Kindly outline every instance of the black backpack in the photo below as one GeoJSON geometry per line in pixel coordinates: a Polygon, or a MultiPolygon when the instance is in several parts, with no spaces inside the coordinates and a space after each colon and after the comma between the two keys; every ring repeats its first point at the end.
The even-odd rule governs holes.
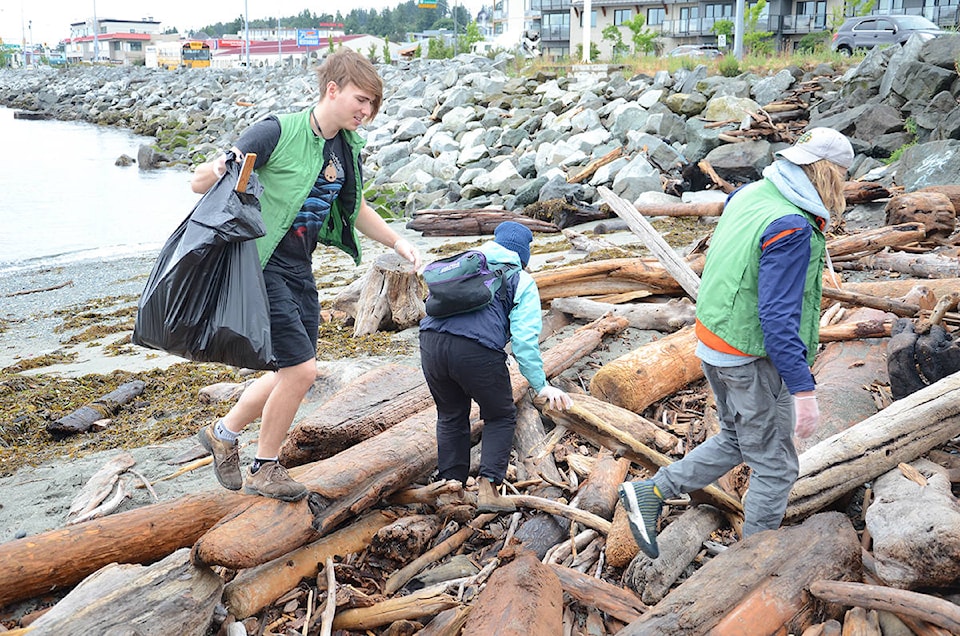
{"type": "Polygon", "coordinates": [[[427,285],[429,292],[426,302],[426,313],[430,316],[440,318],[476,311],[488,305],[496,296],[499,290],[506,289],[505,280],[521,270],[516,264],[505,264],[489,265],[482,251],[471,249],[452,256],[429,263],[423,271],[423,277],[427,285]]]}

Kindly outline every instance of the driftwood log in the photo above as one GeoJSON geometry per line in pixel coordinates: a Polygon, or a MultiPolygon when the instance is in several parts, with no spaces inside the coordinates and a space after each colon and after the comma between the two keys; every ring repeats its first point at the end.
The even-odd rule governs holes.
{"type": "Polygon", "coordinates": [[[555,298],[551,303],[552,308],[582,319],[594,320],[605,314],[609,314],[626,318],[630,326],[637,329],[652,330],[668,333],[693,324],[695,320],[695,305],[687,298],[672,299],[667,302],[644,302],[624,304],[614,304],[595,301],[583,298],[555,298]]]}
{"type": "Polygon", "coordinates": [[[925,228],[927,236],[945,238],[949,237],[955,229],[957,213],[952,202],[946,194],[930,191],[916,191],[898,195],[889,201],[885,209],[886,213],[886,225],[893,225],[909,222],[921,222],[925,228]]]}
{"type": "Polygon", "coordinates": [[[946,629],[952,634],[960,634],[960,608],[954,603],[925,594],[881,586],[865,584],[853,581],[842,581],[826,579],[814,581],[810,586],[810,593],[826,602],[889,611],[899,615],[914,617],[946,629]]]}
{"type": "Polygon", "coordinates": [[[391,517],[382,512],[377,511],[362,516],[344,528],[279,558],[256,567],[243,570],[225,586],[223,597],[228,610],[238,619],[243,619],[256,613],[295,587],[304,578],[313,578],[318,574],[319,566],[327,557],[338,556],[342,557],[366,549],[376,532],[390,521],[391,517]]]}
{"type": "Polygon", "coordinates": [[[116,414],[120,407],[128,403],[141,394],[145,386],[144,381],[134,380],[123,384],[113,391],[82,407],[48,424],[47,431],[53,436],[58,439],[71,435],[88,431],[93,428],[95,423],[116,414]]]}
{"type": "Polygon", "coordinates": [[[895,279],[855,283],[844,283],[843,290],[877,297],[902,298],[910,294],[913,288],[918,285],[926,287],[938,298],[951,294],[960,288],[960,278],[945,278],[941,279],[928,279],[924,280],[908,279],[895,279]]]}
{"type": "MultiPolygon", "coordinates": [[[[644,291],[653,294],[678,294],[682,292],[680,285],[656,259],[624,258],[590,262],[537,272],[533,276],[544,304],[555,298],[574,296],[593,296],[644,291]]],[[[689,266],[696,274],[702,272],[704,254],[695,254],[686,259],[689,266]]]]}
{"type": "Polygon", "coordinates": [[[665,204],[655,204],[645,203],[635,205],[638,212],[647,217],[665,216],[670,217],[690,216],[703,217],[714,217],[722,215],[724,204],[721,200],[713,202],[680,202],[665,204]]]}
{"type": "Polygon", "coordinates": [[[181,549],[151,566],[110,564],[86,578],[52,608],[29,626],[29,633],[38,636],[48,635],[81,634],[135,633],[144,636],[159,636],[173,633],[188,636],[206,635],[215,605],[220,602],[223,586],[221,578],[209,568],[191,564],[188,549],[181,549]]]}
{"type": "Polygon", "coordinates": [[[876,573],[888,586],[905,589],[941,588],[951,586],[960,576],[960,512],[946,469],[930,461],[921,458],[893,469],[873,480],[873,499],[866,511],[865,520],[872,542],[876,573]]]}
{"type": "Polygon", "coordinates": [[[812,582],[824,579],[857,580],[861,579],[860,542],[849,520],[842,513],[831,512],[812,516],[801,525],[757,533],[732,546],[709,561],[646,613],[619,632],[617,636],[662,635],[682,636],[708,633],[718,636],[740,636],[744,634],[799,634],[808,626],[838,612],[839,607],[825,608],[804,591],[812,582]]]}
{"type": "Polygon", "coordinates": [[[832,258],[852,254],[877,252],[886,247],[902,246],[921,241],[926,237],[926,230],[924,224],[917,222],[911,222],[871,229],[827,241],[827,250],[832,258]]]}
{"type": "Polygon", "coordinates": [[[383,431],[416,413],[432,406],[433,402],[420,369],[402,365],[389,364],[374,368],[338,391],[312,413],[298,421],[290,431],[280,450],[280,461],[286,468],[327,458],[383,431]]]}
{"type": "Polygon", "coordinates": [[[913,278],[955,278],[960,277],[960,261],[954,256],[936,253],[916,253],[883,251],[875,254],[863,256],[856,261],[845,265],[835,263],[836,267],[891,271],[897,272],[913,278]]]}
{"type": "Polygon", "coordinates": [[[889,197],[891,192],[888,189],[877,183],[864,181],[845,181],[843,190],[845,201],[850,205],[854,205],[859,203],[863,203],[889,197]]]}
{"type": "Polygon", "coordinates": [[[591,178],[596,171],[601,167],[619,158],[623,153],[623,146],[617,146],[617,147],[601,157],[592,161],[586,166],[575,174],[567,178],[567,183],[574,184],[583,182],[591,178]]]}
{"type": "Polygon", "coordinates": [[[635,412],[639,413],[658,400],[671,395],[691,382],[701,379],[703,374],[699,359],[694,354],[697,342],[693,327],[686,327],[676,332],[646,344],[606,364],[595,374],[590,383],[590,395],[635,412]]]}
{"type": "Polygon", "coordinates": [[[478,210],[418,210],[407,224],[407,229],[421,232],[425,236],[453,236],[492,235],[496,227],[501,223],[508,220],[520,223],[528,227],[532,232],[556,233],[560,230],[553,224],[500,209],[480,209],[478,210]]]}
{"type": "Polygon", "coordinates": [[[893,403],[881,411],[842,432],[815,445],[800,456],[799,477],[791,491],[785,517],[786,522],[797,521],[825,507],[845,494],[903,462],[909,462],[960,434],[960,371],[893,403]]]}
{"type": "Polygon", "coordinates": [[[180,548],[189,547],[221,518],[239,505],[245,505],[253,499],[224,489],[188,495],[166,502],[155,504],[0,544],[0,567],[17,585],[0,585],[0,606],[36,596],[41,593],[74,585],[90,574],[111,563],[148,563],[162,559],[180,548]]]}
{"type": "Polygon", "coordinates": [[[388,625],[396,621],[425,619],[448,609],[457,607],[461,604],[452,596],[433,589],[416,591],[406,596],[387,599],[366,607],[359,607],[342,610],[337,613],[332,623],[332,630],[362,631],[369,630],[388,625]]]}
{"type": "Polygon", "coordinates": [[[699,553],[703,542],[710,538],[711,534],[724,524],[724,517],[718,509],[708,505],[702,505],[691,508],[669,523],[657,537],[658,546],[660,553],[657,559],[651,559],[641,552],[633,559],[624,572],[623,581],[625,585],[639,594],[644,603],[655,604],[661,601],[699,553]]]}
{"type": "Polygon", "coordinates": [[[916,316],[920,311],[920,306],[915,304],[889,298],[873,296],[866,294],[845,289],[836,289],[823,286],[823,299],[830,299],[853,305],[872,308],[902,316],[916,316]]]}
{"type": "Polygon", "coordinates": [[[401,330],[417,325],[425,315],[425,290],[423,282],[407,261],[395,254],[389,253],[377,258],[364,276],[357,305],[354,327],[354,337],[372,334],[382,329],[401,330]]]}
{"type": "Polygon", "coordinates": [[[586,606],[595,608],[626,623],[636,619],[649,608],[630,591],[608,583],[596,577],[586,575],[578,571],[556,564],[550,564],[551,569],[558,577],[564,592],[586,606]]]}
{"type": "Polygon", "coordinates": [[[530,553],[520,556],[510,563],[495,570],[488,583],[474,603],[463,630],[463,636],[488,636],[495,634],[502,636],[555,636],[562,633],[563,594],[559,579],[550,567],[543,564],[530,553]]]}

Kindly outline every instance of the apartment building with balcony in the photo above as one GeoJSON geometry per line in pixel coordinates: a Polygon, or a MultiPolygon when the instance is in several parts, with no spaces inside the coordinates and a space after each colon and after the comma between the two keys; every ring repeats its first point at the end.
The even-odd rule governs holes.
{"type": "MultiPolygon", "coordinates": [[[[602,31],[612,24],[619,28],[624,42],[630,44],[632,32],[623,24],[639,14],[644,16],[646,27],[658,33],[661,53],[683,44],[717,44],[717,37],[713,30],[714,23],[721,20],[735,20],[736,0],[701,0],[692,2],[680,0],[647,1],[627,0],[591,0],[590,39],[600,50],[602,59],[610,59],[612,55],[612,43],[602,38],[602,31]]],[[[845,15],[845,0],[769,0],[758,25],[760,29],[772,32],[776,51],[794,51],[805,34],[826,32],[834,15],[845,15]]],[[[958,0],[879,0],[873,14],[920,14],[943,27],[958,25],[958,0]]],[[[575,52],[577,44],[583,40],[584,0],[571,0],[570,35],[570,50],[575,52]]],[[[727,48],[732,48],[732,42],[728,41],[727,48]]]]}

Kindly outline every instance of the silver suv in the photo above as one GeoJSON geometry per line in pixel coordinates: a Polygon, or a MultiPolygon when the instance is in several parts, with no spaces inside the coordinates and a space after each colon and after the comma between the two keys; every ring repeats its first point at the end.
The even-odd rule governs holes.
{"type": "Polygon", "coordinates": [[[904,44],[915,32],[925,41],[942,34],[942,30],[928,19],[918,15],[871,15],[848,18],[833,36],[831,49],[845,55],[849,55],[856,49],[868,49],[880,45],[904,44]]]}

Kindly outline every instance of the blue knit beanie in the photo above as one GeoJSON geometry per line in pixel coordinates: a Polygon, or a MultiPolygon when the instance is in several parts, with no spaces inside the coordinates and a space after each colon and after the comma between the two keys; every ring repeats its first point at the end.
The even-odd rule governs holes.
{"type": "Polygon", "coordinates": [[[530,244],[533,238],[531,230],[519,223],[512,221],[506,221],[497,226],[494,233],[495,242],[502,246],[515,252],[519,255],[522,266],[526,267],[530,258],[530,244]]]}

